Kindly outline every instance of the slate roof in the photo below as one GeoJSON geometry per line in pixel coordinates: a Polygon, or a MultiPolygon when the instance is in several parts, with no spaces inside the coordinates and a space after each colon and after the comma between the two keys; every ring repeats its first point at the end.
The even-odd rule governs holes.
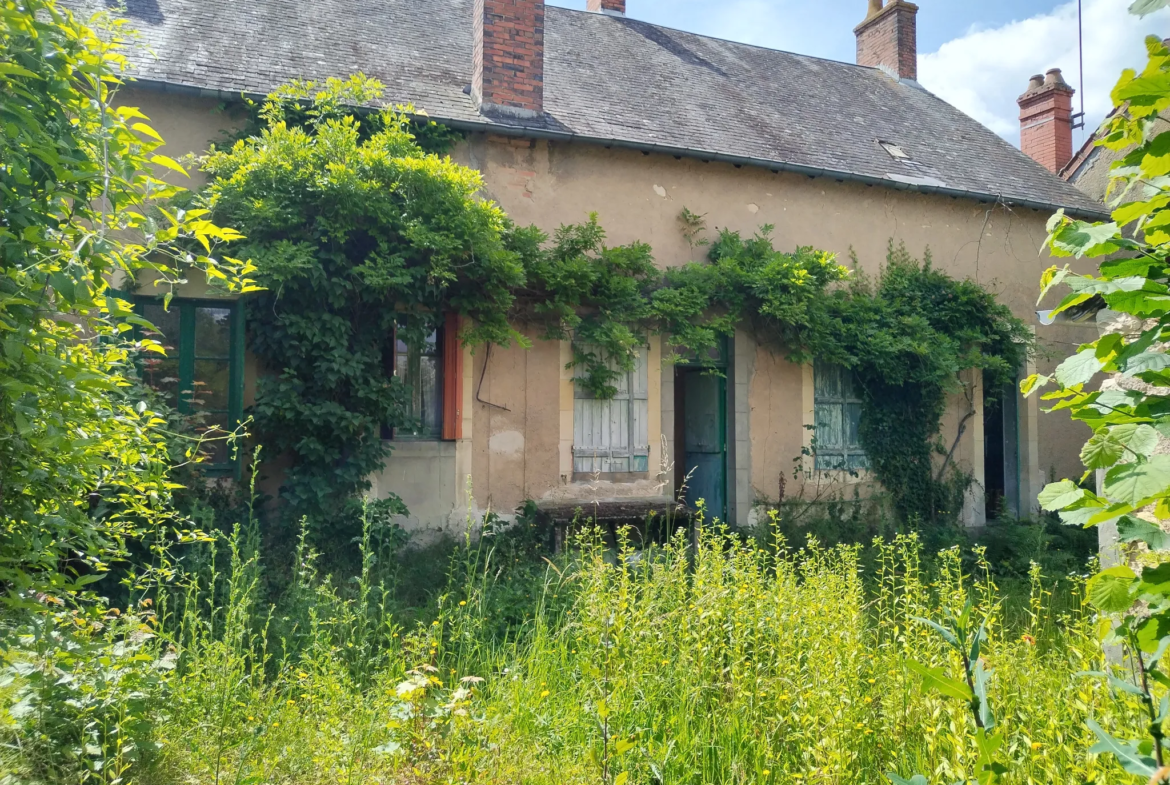
{"type": "MultiPolygon", "coordinates": [[[[262,94],[287,81],[364,73],[385,83],[388,103],[408,103],[454,125],[520,135],[583,140],[747,164],[1045,208],[1063,207],[1089,216],[1105,213],[1102,205],[1056,177],[988,129],[911,81],[898,82],[883,71],[691,34],[635,20],[548,6],[545,29],[545,118],[536,122],[481,115],[466,91],[471,76],[473,0],[125,0],[126,14],[143,39],[133,58],[138,80],[166,89],[262,94]],[[910,160],[895,159],[878,141],[900,146],[910,160]]],[[[81,13],[118,5],[116,0],[65,0],[81,13]]]]}

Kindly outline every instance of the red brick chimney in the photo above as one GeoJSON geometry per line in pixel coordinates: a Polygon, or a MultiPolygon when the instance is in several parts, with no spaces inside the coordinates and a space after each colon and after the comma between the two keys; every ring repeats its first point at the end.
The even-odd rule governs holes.
{"type": "Polygon", "coordinates": [[[544,0],[475,0],[472,95],[482,110],[520,117],[534,117],[543,113],[543,70],[545,5],[544,0]]]}
{"type": "Polygon", "coordinates": [[[1019,97],[1021,132],[1021,148],[1023,152],[1054,173],[1060,171],[1073,157],[1072,124],[1072,98],[1075,91],[1063,79],[1060,69],[1050,69],[1045,76],[1036,75],[1031,78],[1027,91],[1019,97]]]}
{"type": "Polygon", "coordinates": [[[870,67],[885,67],[901,79],[917,80],[917,58],[916,17],[919,7],[904,0],[892,0],[883,6],[883,0],[870,0],[868,17],[854,30],[857,38],[857,64],[870,67]]]}
{"type": "Polygon", "coordinates": [[[626,12],[626,0],[587,0],[587,10],[591,12],[598,12],[611,15],[621,16],[625,16],[626,12]]]}

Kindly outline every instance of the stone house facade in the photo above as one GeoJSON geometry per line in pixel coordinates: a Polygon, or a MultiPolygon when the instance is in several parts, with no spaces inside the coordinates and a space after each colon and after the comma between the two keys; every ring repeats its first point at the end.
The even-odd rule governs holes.
{"type": "MultiPolygon", "coordinates": [[[[587,12],[547,6],[540,0],[293,0],[128,0],[124,11],[143,38],[133,58],[136,80],[118,99],[142,109],[167,142],[169,156],[198,153],[238,123],[221,106],[243,94],[259,96],[288,81],[365,74],[384,82],[388,103],[408,103],[466,134],[451,156],[483,173],[486,193],[517,221],[550,230],[598,211],[611,243],[646,241],[663,267],[698,258],[678,228],[681,208],[704,215],[709,226],[751,233],[769,223],[778,249],[809,245],[858,259],[865,271],[877,273],[892,239],[919,255],[929,247],[938,268],[985,285],[1032,324],[1047,221],[1056,209],[1096,218],[1104,207],[916,83],[916,6],[903,0],[873,0],[857,32],[858,62],[848,64],[734,43],[644,23],[627,14],[626,0],[590,0],[587,12]]],[[[675,494],[679,467],[692,470],[724,519],[747,525],[758,502],[777,498],[783,477],[791,495],[794,459],[809,445],[813,426],[835,423],[838,455],[851,455],[849,384],[813,367],[793,364],[739,331],[722,354],[724,377],[702,377],[683,365],[663,364],[661,343],[653,339],[617,402],[579,398],[572,381],[569,344],[535,340],[533,347],[471,351],[441,337],[424,347],[403,347],[403,374],[415,374],[432,426],[402,439],[374,482],[374,494],[399,493],[411,508],[411,528],[451,527],[489,507],[506,514],[527,498],[546,504],[617,499],[650,503],[675,494]]],[[[1084,434],[1065,418],[1039,415],[1037,402],[1016,397],[996,417],[984,417],[980,379],[972,376],[945,416],[943,436],[949,444],[967,418],[955,459],[977,482],[963,516],[972,525],[987,519],[982,489],[997,488],[1009,511],[1027,516],[1044,482],[1081,472],[1077,455],[1084,434]]],[[[238,304],[208,302],[191,286],[189,324],[211,320],[238,340],[240,409],[250,402],[258,369],[246,353],[246,325],[232,326],[238,304]]],[[[1034,370],[1049,371],[1087,329],[1069,324],[1044,330],[1034,370]]],[[[853,479],[816,468],[802,477],[809,486],[853,479]]],[[[1043,136],[1047,105],[1029,109],[1035,139],[1043,136]]],[[[97,0],[75,0],[81,11],[105,7],[97,0]]]]}

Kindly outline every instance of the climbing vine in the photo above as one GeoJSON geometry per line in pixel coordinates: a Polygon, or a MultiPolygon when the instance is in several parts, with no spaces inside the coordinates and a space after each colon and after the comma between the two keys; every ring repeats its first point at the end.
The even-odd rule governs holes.
{"type": "MultiPolygon", "coordinates": [[[[955,281],[896,248],[876,283],[850,273],[833,255],[810,248],[776,251],[767,226],[751,239],[727,230],[708,243],[702,217],[688,212],[682,219],[693,247],[707,247],[707,259],[662,271],[644,242],[610,247],[595,216],[547,235],[534,227],[516,227],[496,204],[481,199],[481,175],[419,144],[420,125],[404,111],[355,112],[348,107],[372,105],[382,93],[376,81],[358,77],[323,84],[297,83],[281,89],[256,110],[257,130],[204,160],[216,217],[246,233],[237,255],[254,259],[264,291],[248,302],[251,346],[269,372],[259,380],[253,415],[268,454],[289,457],[283,494],[296,513],[327,520],[347,511],[390,452],[380,428],[409,426],[407,390],[388,368],[396,337],[419,343],[452,311],[468,317],[461,338],[467,344],[529,345],[529,337],[573,341],[577,383],[601,398],[614,395],[617,375],[629,370],[652,334],[663,334],[668,353],[701,359],[738,325],[747,325],[760,341],[802,363],[818,356],[852,369],[866,394],[862,435],[877,477],[893,493],[904,515],[931,519],[942,504],[931,466],[946,395],[958,389],[960,370],[978,367],[995,380],[1019,366],[1028,343],[1023,325],[978,284],[955,281]]],[[[430,145],[453,140],[424,122],[430,145]]]]}
{"type": "Polygon", "coordinates": [[[956,280],[933,266],[928,252],[921,262],[914,260],[904,247],[891,244],[885,265],[875,281],[857,273],[848,286],[831,294],[827,307],[826,329],[815,336],[809,347],[818,356],[851,369],[863,403],[859,435],[875,475],[890,494],[902,519],[929,522],[957,515],[968,480],[952,469],[952,450],[975,412],[971,393],[960,381],[960,373],[970,369],[982,371],[984,403],[990,403],[1015,381],[1033,341],[1027,326],[989,292],[971,280],[956,280]],[[940,426],[948,396],[960,394],[969,401],[951,445],[942,440],[940,426]]]}

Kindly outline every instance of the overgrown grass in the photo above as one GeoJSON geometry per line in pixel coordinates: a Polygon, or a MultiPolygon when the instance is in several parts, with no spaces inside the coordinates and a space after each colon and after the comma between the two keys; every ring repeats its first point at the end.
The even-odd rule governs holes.
{"type": "MultiPolygon", "coordinates": [[[[317,574],[311,552],[298,547],[294,583],[276,609],[258,603],[261,567],[240,534],[231,541],[228,564],[207,564],[180,592],[160,597],[156,653],[170,652],[175,667],[149,693],[149,733],[136,742],[144,752],[126,766],[121,781],[148,783],[289,783],[600,783],[882,783],[887,771],[930,773],[932,783],[967,778],[973,759],[967,707],[926,691],[907,661],[956,668],[934,635],[917,621],[972,598],[992,620],[985,658],[994,670],[992,694],[1013,766],[1006,783],[1126,781],[1113,762],[1091,756],[1086,717],[1116,728],[1121,713],[1103,685],[1077,676],[1099,664],[1094,618],[1082,603],[1078,583],[1054,600],[1048,579],[1033,570],[1025,611],[1006,620],[990,566],[977,552],[969,575],[959,550],[946,550],[926,568],[915,536],[874,542],[872,576],[862,577],[860,547],[810,545],[795,551],[774,536],[769,546],[709,527],[694,539],[682,531],[666,545],[639,551],[604,547],[599,534],[586,528],[567,555],[544,561],[513,535],[497,534],[456,549],[446,584],[425,620],[403,623],[368,551],[360,578],[341,587],[317,574]]],[[[29,720],[9,726],[11,782],[114,782],[115,776],[62,763],[46,768],[25,744],[29,720]]]]}

